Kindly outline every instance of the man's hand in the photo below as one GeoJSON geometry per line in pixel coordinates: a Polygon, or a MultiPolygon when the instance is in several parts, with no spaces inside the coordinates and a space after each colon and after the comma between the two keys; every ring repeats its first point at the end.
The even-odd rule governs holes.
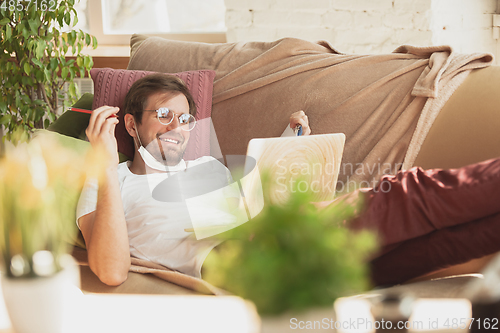
{"type": "Polygon", "coordinates": [[[93,111],[87,128],[85,132],[91,144],[94,148],[103,149],[106,154],[106,160],[109,166],[114,166],[118,165],[119,161],[118,155],[117,142],[114,134],[116,125],[119,123],[118,119],[115,115],[119,111],[118,107],[103,106],[93,111]]]}
{"type": "Polygon", "coordinates": [[[290,126],[293,130],[299,123],[302,127],[302,135],[308,135],[312,132],[309,126],[308,118],[304,111],[297,111],[290,116],[290,126]]]}

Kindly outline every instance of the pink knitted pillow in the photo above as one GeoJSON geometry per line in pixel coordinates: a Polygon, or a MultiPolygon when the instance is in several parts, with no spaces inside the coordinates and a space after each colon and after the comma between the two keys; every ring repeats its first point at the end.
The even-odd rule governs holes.
{"type": "MultiPolygon", "coordinates": [[[[134,155],[134,145],[132,139],[126,130],[123,119],[124,115],[122,108],[125,96],[133,83],[137,80],[147,75],[155,73],[156,72],[131,70],[116,70],[109,68],[97,69],[95,68],[89,71],[94,83],[94,96],[92,110],[104,105],[121,107],[118,115],[120,120],[115,132],[118,145],[118,151],[132,159],[134,155]]],[[[209,70],[197,70],[171,74],[178,77],[184,81],[193,96],[197,109],[196,119],[198,120],[207,118],[211,116],[213,83],[215,76],[215,71],[209,70]]],[[[209,122],[205,122],[193,131],[184,155],[184,159],[188,160],[192,160],[202,156],[210,155],[210,129],[209,122]]]]}

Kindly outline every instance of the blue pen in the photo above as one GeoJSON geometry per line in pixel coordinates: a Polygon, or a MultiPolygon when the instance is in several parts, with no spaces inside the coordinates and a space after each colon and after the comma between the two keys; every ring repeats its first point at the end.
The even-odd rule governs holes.
{"type": "Polygon", "coordinates": [[[299,123],[294,129],[294,133],[295,132],[297,136],[301,136],[302,134],[302,127],[299,123]]]}

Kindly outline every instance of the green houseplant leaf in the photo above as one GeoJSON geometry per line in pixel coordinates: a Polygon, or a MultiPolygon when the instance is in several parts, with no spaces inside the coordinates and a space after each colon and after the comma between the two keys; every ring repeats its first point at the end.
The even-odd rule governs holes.
{"type": "MultiPolygon", "coordinates": [[[[70,30],[78,21],[74,5],[75,1],[65,0],[60,0],[55,7],[45,2],[25,1],[6,2],[0,11],[0,33],[2,37],[0,44],[0,79],[3,83],[0,87],[0,94],[5,97],[6,108],[0,109],[1,120],[9,119],[9,123],[5,125],[6,133],[4,139],[15,141],[14,131],[20,129],[27,132],[28,138],[34,129],[44,128],[54,121],[60,113],[59,108],[61,92],[66,82],[72,83],[75,78],[75,73],[83,75],[91,69],[93,62],[90,56],[81,55],[82,48],[88,46],[97,47],[96,38],[81,31],[70,30]],[[74,57],[82,60],[75,62],[70,62],[65,59],[70,48],[74,57]]],[[[65,97],[70,102],[75,102],[79,98],[77,90],[72,88],[65,97]]]]}

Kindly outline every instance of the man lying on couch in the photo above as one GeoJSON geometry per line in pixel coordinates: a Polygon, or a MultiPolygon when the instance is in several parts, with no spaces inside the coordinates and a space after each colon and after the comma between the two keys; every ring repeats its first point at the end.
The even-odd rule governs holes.
{"type": "MultiPolygon", "coordinates": [[[[155,208],[155,201],[148,188],[140,187],[149,167],[159,163],[169,166],[169,172],[175,173],[199,162],[182,160],[189,137],[189,130],[196,111],[192,97],[182,81],[170,75],[153,74],[136,81],[127,94],[124,105],[126,129],[133,138],[137,149],[131,162],[119,163],[114,129],[118,121],[114,116],[119,108],[104,106],[93,111],[86,134],[93,147],[104,147],[108,162],[103,179],[97,184],[88,183],[83,190],[77,210],[77,221],[86,243],[90,268],[107,285],[119,285],[125,281],[131,264],[130,255],[138,256],[194,276],[198,276],[205,256],[217,243],[212,240],[196,240],[189,232],[179,238],[165,233],[171,232],[179,217],[179,211],[155,208]],[[159,149],[151,149],[149,143],[157,141],[159,149]]],[[[431,262],[426,270],[438,269],[443,262],[435,259],[435,252],[411,250],[423,239],[430,248],[443,245],[443,240],[453,236],[458,245],[467,240],[474,239],[469,248],[456,249],[464,261],[500,250],[500,220],[500,158],[454,170],[423,170],[416,168],[390,176],[384,176],[385,184],[391,183],[390,192],[373,189],[358,190],[336,200],[352,200],[361,195],[367,204],[350,223],[350,227],[375,229],[381,236],[383,244],[380,258],[392,253],[395,248],[415,253],[417,259],[431,262]],[[478,224],[486,225],[487,233],[473,233],[478,224]]],[[[305,135],[310,134],[307,117],[303,112],[296,112],[290,119],[291,128],[301,123],[305,135]]]]}

